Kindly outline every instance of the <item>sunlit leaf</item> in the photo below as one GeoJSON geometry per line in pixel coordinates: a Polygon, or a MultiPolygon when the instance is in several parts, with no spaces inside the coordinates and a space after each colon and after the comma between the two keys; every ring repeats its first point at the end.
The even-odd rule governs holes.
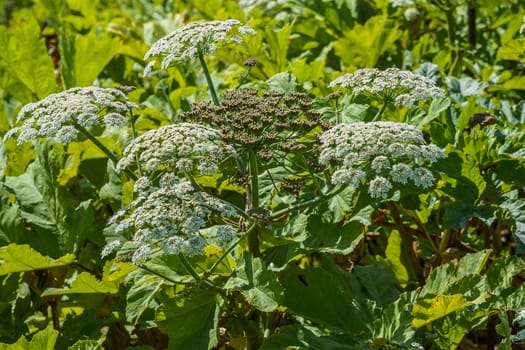
{"type": "Polygon", "coordinates": [[[67,32],[61,35],[59,43],[61,57],[60,66],[60,70],[65,87],[68,88],[79,86],[87,86],[92,85],[94,81],[113,57],[117,54],[121,45],[120,40],[101,34],[97,34],[94,29],[86,35],[75,34],[67,32]]]}
{"type": "Polygon", "coordinates": [[[169,336],[169,350],[184,349],[206,350],[212,348],[218,344],[218,329],[219,307],[214,293],[204,289],[194,288],[190,294],[177,300],[171,300],[161,305],[157,310],[155,320],[163,332],[169,336]]]}
{"type": "Polygon", "coordinates": [[[455,294],[453,295],[439,295],[431,299],[427,299],[419,300],[417,304],[415,304],[412,310],[413,319],[412,323],[415,328],[419,328],[431,323],[450,314],[461,310],[470,305],[470,303],[466,302],[461,294],[455,294]]]}
{"type": "Polygon", "coordinates": [[[58,295],[79,294],[118,294],[118,287],[111,283],[98,280],[95,276],[87,272],[81,272],[73,281],[69,288],[49,288],[45,290],[42,294],[42,296],[58,295]]]}
{"type": "Polygon", "coordinates": [[[41,254],[28,245],[23,245],[11,244],[4,247],[0,247],[0,275],[5,275],[5,274],[29,271],[39,270],[62,266],[67,266],[75,261],[75,256],[72,254],[67,254],[57,259],[52,259],[41,254]]]}

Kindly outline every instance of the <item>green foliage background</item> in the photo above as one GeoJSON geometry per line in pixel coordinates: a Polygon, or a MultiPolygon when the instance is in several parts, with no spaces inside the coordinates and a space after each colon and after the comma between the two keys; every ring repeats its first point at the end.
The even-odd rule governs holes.
{"type": "MultiPolygon", "coordinates": [[[[340,97],[336,106],[323,98],[334,91],[326,85],[342,73],[369,67],[396,67],[436,78],[449,95],[415,107],[387,108],[381,119],[411,123],[423,130],[427,139],[445,149],[448,157],[434,165],[440,176],[435,192],[398,200],[396,209],[344,190],[312,211],[293,213],[279,226],[270,226],[260,233],[263,254],[255,257],[246,246],[222,261],[212,272],[222,289],[220,293],[193,282],[177,255],[158,256],[140,267],[118,258],[104,260],[99,256],[108,238],[104,230],[109,217],[132,198],[132,181],[117,174],[105,155],[87,139],[63,146],[49,141],[19,145],[11,138],[0,145],[0,349],[255,349],[352,349],[415,348],[414,341],[429,349],[466,349],[476,343],[505,350],[522,346],[512,338],[521,328],[513,320],[518,311],[525,309],[524,271],[525,233],[525,101],[525,36],[523,32],[525,3],[515,0],[413,1],[413,5],[397,7],[387,0],[333,0],[244,1],[172,0],[8,0],[0,3],[0,136],[14,126],[17,113],[23,105],[71,87],[96,85],[107,87],[123,85],[137,87],[127,95],[142,108],[133,115],[138,133],[180,121],[179,116],[195,102],[209,99],[206,81],[197,62],[182,63],[145,79],[143,57],[152,43],[181,25],[190,21],[235,18],[257,30],[240,50],[221,49],[207,61],[220,93],[243,85],[265,89],[307,92],[327,120],[370,121],[381,107],[376,101],[340,97]],[[242,63],[251,56],[258,61],[250,70],[242,63]],[[407,8],[418,9],[412,18],[407,8]]],[[[131,137],[126,128],[101,132],[97,139],[119,156],[131,137]]],[[[273,191],[270,177],[260,174],[261,201],[278,209],[286,208],[289,198],[273,191]]],[[[224,199],[240,200],[244,190],[224,183],[215,189],[214,179],[200,179],[203,186],[216,190],[224,199]]],[[[209,269],[223,252],[211,246],[204,257],[195,257],[190,263],[209,269]]],[[[272,176],[279,181],[289,175],[274,166],[272,176]]]]}

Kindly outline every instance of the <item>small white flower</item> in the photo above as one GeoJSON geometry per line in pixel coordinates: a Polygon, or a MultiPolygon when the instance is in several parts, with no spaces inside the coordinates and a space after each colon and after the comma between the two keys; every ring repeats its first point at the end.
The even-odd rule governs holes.
{"type": "Polygon", "coordinates": [[[372,199],[373,198],[380,198],[385,199],[388,197],[388,193],[392,188],[392,184],[386,178],[382,177],[377,177],[370,181],[369,189],[368,191],[372,199]]]}
{"type": "Polygon", "coordinates": [[[522,327],[525,327],[525,310],[520,310],[516,315],[513,320],[513,324],[517,324],[522,327]]]}
{"type": "Polygon", "coordinates": [[[107,244],[106,245],[103,249],[101,253],[101,257],[104,258],[112,253],[119,247],[122,245],[122,242],[118,240],[114,240],[107,244]]]}
{"type": "Polygon", "coordinates": [[[397,182],[403,184],[407,184],[409,179],[411,179],[413,175],[413,171],[412,171],[411,167],[406,164],[402,163],[398,163],[393,166],[391,172],[390,170],[390,175],[392,179],[392,181],[397,182]]]}
{"type": "Polygon", "coordinates": [[[380,99],[384,102],[391,102],[397,105],[411,105],[417,103],[417,101],[437,98],[441,98],[445,96],[444,90],[436,86],[434,81],[428,78],[415,73],[394,68],[389,68],[383,71],[375,68],[360,69],[353,73],[349,73],[337,78],[330,83],[327,87],[333,87],[338,85],[344,88],[347,88],[355,94],[359,94],[364,93],[376,98],[380,99]]]}
{"type": "Polygon", "coordinates": [[[226,158],[235,154],[234,147],[225,144],[219,131],[199,124],[187,123],[170,125],[151,130],[133,140],[125,149],[122,157],[117,165],[117,170],[121,171],[130,166],[136,165],[138,159],[144,172],[150,173],[160,170],[166,170],[181,174],[195,170],[199,171],[203,175],[210,175],[216,172],[220,163],[226,158]]]}
{"type": "Polygon", "coordinates": [[[432,173],[426,168],[420,167],[413,169],[412,179],[417,187],[425,188],[429,188],[433,186],[434,184],[434,177],[432,173]]]}
{"type": "MultiPolygon", "coordinates": [[[[216,20],[212,21],[198,21],[189,23],[178,28],[174,31],[155,42],[145,56],[143,60],[147,60],[153,57],[163,57],[160,68],[165,69],[173,63],[187,60],[195,58],[200,54],[205,55],[213,54],[216,50],[218,45],[225,45],[229,43],[237,44],[241,44],[243,41],[242,37],[250,34],[255,34],[254,30],[248,26],[243,26],[238,20],[231,19],[223,21],[216,20]]],[[[150,73],[155,64],[155,60],[149,62],[144,71],[144,76],[150,73]]]]}
{"type": "Polygon", "coordinates": [[[133,264],[140,266],[144,264],[149,258],[151,252],[151,248],[150,247],[146,245],[142,245],[134,252],[131,259],[133,264]]]}
{"type": "MultiPolygon", "coordinates": [[[[157,187],[144,178],[139,178],[136,183],[137,198],[127,206],[116,213],[109,223],[116,224],[115,233],[121,235],[133,234],[133,241],[141,243],[140,248],[134,253],[132,261],[139,264],[147,260],[151,251],[155,247],[160,248],[167,253],[183,253],[191,256],[203,253],[203,248],[209,244],[206,238],[201,236],[200,231],[209,226],[213,223],[214,219],[226,218],[237,219],[236,209],[224,202],[206,193],[196,191],[188,181],[180,182],[173,173],[167,173],[162,176],[157,187]]],[[[220,242],[227,243],[236,236],[236,229],[228,225],[219,225],[217,235],[220,242]]]]}
{"type": "Polygon", "coordinates": [[[390,166],[390,163],[387,157],[382,155],[379,155],[372,160],[371,164],[371,168],[377,172],[375,173],[379,173],[386,169],[390,166]]]}
{"type": "Polygon", "coordinates": [[[52,138],[61,143],[66,144],[77,138],[79,132],[77,128],[82,127],[87,128],[99,125],[122,125],[127,121],[126,117],[132,109],[138,109],[137,105],[129,101],[127,97],[121,90],[110,88],[88,87],[80,88],[76,87],[59,93],[52,94],[40,101],[25,105],[18,114],[16,122],[23,122],[22,126],[13,129],[4,136],[4,140],[10,138],[19,132],[17,143],[20,144],[40,138],[52,138]]]}
{"type": "Polygon", "coordinates": [[[393,187],[392,182],[406,185],[410,179],[418,187],[425,189],[434,186],[434,177],[430,170],[423,166],[436,162],[439,159],[445,157],[445,152],[434,144],[426,144],[422,132],[414,126],[408,124],[382,121],[383,122],[373,122],[341,123],[324,132],[319,138],[320,144],[318,162],[322,165],[331,166],[333,170],[331,181],[333,185],[350,185],[357,188],[366,183],[370,178],[369,192],[372,198],[387,198],[388,193],[393,187]]]}

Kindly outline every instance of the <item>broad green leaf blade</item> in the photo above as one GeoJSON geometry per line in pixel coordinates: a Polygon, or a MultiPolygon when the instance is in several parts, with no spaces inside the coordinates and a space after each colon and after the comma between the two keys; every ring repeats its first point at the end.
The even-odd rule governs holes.
{"type": "Polygon", "coordinates": [[[412,315],[414,318],[412,323],[415,328],[420,328],[448,315],[461,310],[472,304],[465,301],[462,294],[455,294],[453,295],[439,295],[433,298],[419,300],[414,306],[412,310],[412,315]]]}
{"type": "Polygon", "coordinates": [[[285,272],[282,279],[285,290],[285,300],[284,304],[292,314],[297,314],[309,320],[329,326],[333,329],[348,332],[352,335],[359,335],[370,334],[369,326],[378,317],[376,307],[373,302],[356,296],[354,288],[359,290],[361,287],[357,279],[353,278],[350,274],[335,267],[328,270],[322,267],[310,267],[303,269],[296,267],[289,267],[285,272]]]}
{"type": "Polygon", "coordinates": [[[366,296],[373,300],[379,307],[386,307],[398,298],[399,294],[398,290],[395,287],[394,275],[391,270],[374,265],[366,265],[364,266],[355,266],[353,273],[359,280],[363,287],[362,288],[366,296]]]}
{"type": "MultiPolygon", "coordinates": [[[[26,88],[30,90],[37,99],[42,99],[57,89],[53,64],[51,58],[48,54],[45,42],[40,32],[40,26],[35,20],[27,18],[27,20],[19,23],[13,32],[9,32],[4,29],[0,29],[0,43],[2,43],[2,50],[0,50],[0,66],[14,79],[22,84],[26,88]]],[[[31,102],[28,99],[22,102],[31,102]]]]}
{"type": "Polygon", "coordinates": [[[367,67],[374,67],[383,53],[390,49],[396,41],[400,39],[402,35],[397,23],[382,16],[376,16],[370,18],[364,25],[356,24],[351,30],[344,32],[344,37],[334,42],[334,50],[336,55],[341,58],[342,63],[347,67],[356,67],[360,68],[367,67]]]}
{"type": "Polygon", "coordinates": [[[225,286],[226,289],[235,290],[239,291],[254,308],[264,312],[270,312],[275,311],[280,304],[282,299],[283,290],[275,274],[265,268],[260,258],[254,258],[250,253],[245,252],[238,263],[238,268],[236,271],[236,277],[230,279],[225,286]]]}
{"type": "Polygon", "coordinates": [[[397,281],[402,288],[406,287],[409,281],[409,275],[408,270],[403,262],[403,256],[402,245],[402,240],[399,231],[393,230],[390,234],[385,252],[387,262],[389,263],[395,275],[397,281]]]}
{"type": "Polygon", "coordinates": [[[513,191],[507,194],[504,202],[500,204],[501,208],[508,212],[509,215],[505,215],[507,222],[512,229],[512,232],[517,245],[516,254],[522,254],[525,250],[525,200],[517,197],[517,192],[513,191]]]}
{"type": "Polygon", "coordinates": [[[30,341],[26,340],[25,336],[21,336],[16,343],[12,344],[0,344],[0,350],[55,350],[55,344],[59,334],[59,332],[49,327],[45,329],[36,333],[30,341]]]}
{"type": "Polygon", "coordinates": [[[52,259],[42,255],[28,245],[23,245],[12,244],[0,248],[0,276],[12,273],[22,272],[46,269],[62,266],[67,266],[75,261],[75,256],[72,254],[67,254],[57,259],[52,259]]]}
{"type": "Polygon", "coordinates": [[[213,292],[206,290],[197,288],[193,288],[191,292],[177,298],[177,300],[170,300],[162,304],[157,310],[155,320],[162,331],[169,336],[169,350],[187,349],[202,350],[210,349],[218,344],[218,326],[219,306],[216,300],[216,296],[213,292]]]}
{"type": "Polygon", "coordinates": [[[109,295],[118,293],[118,287],[113,284],[108,282],[100,281],[94,276],[87,272],[81,272],[75,279],[72,283],[70,288],[49,288],[45,290],[42,294],[42,296],[60,295],[77,294],[107,294],[109,295]]]}
{"type": "Polygon", "coordinates": [[[418,128],[422,128],[436,118],[444,111],[449,107],[451,102],[449,98],[444,98],[442,99],[436,99],[431,102],[427,115],[423,118],[417,122],[418,128]]]}
{"type": "Polygon", "coordinates": [[[67,349],[70,350],[101,350],[103,349],[101,345],[96,341],[92,340],[81,340],[76,342],[67,349]]]}
{"type": "Polygon", "coordinates": [[[521,62],[525,62],[525,39],[520,38],[509,41],[505,44],[499,48],[497,54],[497,58],[503,60],[509,60],[521,62]]]}
{"type": "Polygon", "coordinates": [[[267,338],[259,349],[264,350],[289,349],[328,349],[351,350],[355,349],[356,342],[357,341],[350,336],[345,334],[323,335],[319,329],[312,327],[297,325],[293,325],[280,328],[277,333],[267,338]]]}
{"type": "Polygon", "coordinates": [[[128,321],[134,324],[138,323],[142,315],[148,310],[155,310],[158,308],[159,304],[156,299],[156,295],[160,290],[167,285],[172,285],[167,280],[160,277],[158,275],[139,268],[136,270],[131,272],[126,279],[126,284],[131,285],[126,297],[126,317],[128,321]]]}
{"type": "Polygon", "coordinates": [[[398,299],[386,307],[383,311],[380,318],[374,321],[373,326],[373,338],[387,340],[391,343],[400,345],[404,344],[408,344],[413,341],[415,334],[415,330],[412,326],[412,322],[413,318],[408,310],[414,299],[414,292],[401,294],[398,299]]]}
{"type": "Polygon", "coordinates": [[[101,34],[97,34],[94,29],[85,35],[70,33],[65,33],[60,37],[59,46],[61,56],[60,69],[65,87],[68,88],[79,86],[87,86],[92,85],[94,81],[119,50],[121,46],[120,40],[101,34]]]}
{"type": "Polygon", "coordinates": [[[480,274],[486,263],[491,252],[490,250],[485,250],[477,253],[469,254],[465,255],[461,260],[457,261],[455,260],[448,264],[441,266],[432,272],[422,289],[421,288],[420,296],[424,298],[433,297],[446,293],[451,286],[455,283],[470,275],[476,275],[480,274]]]}

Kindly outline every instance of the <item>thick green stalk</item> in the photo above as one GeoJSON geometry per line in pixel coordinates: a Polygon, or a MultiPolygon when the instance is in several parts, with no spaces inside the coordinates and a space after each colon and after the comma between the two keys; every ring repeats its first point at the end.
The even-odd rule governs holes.
{"type": "Polygon", "coordinates": [[[230,246],[214,263],[206,273],[207,276],[211,275],[213,272],[218,266],[244,238],[250,234],[250,232],[256,228],[258,224],[257,220],[251,226],[243,236],[242,236],[233,243],[230,246]]]}
{"type": "MultiPolygon", "coordinates": [[[[257,156],[254,150],[250,150],[248,154],[249,160],[249,173],[250,183],[247,187],[247,208],[246,212],[249,214],[253,209],[257,209],[259,206],[259,194],[258,171],[258,167],[257,156]]],[[[260,251],[258,234],[258,230],[255,228],[247,234],[248,238],[248,246],[251,253],[256,257],[261,256],[260,251]]]]}
{"type": "Polygon", "coordinates": [[[388,104],[388,102],[386,101],[384,101],[382,106],[380,110],[378,112],[374,117],[372,120],[373,121],[377,121],[382,115],[386,109],[388,104]]]}
{"type": "Polygon", "coordinates": [[[216,91],[213,82],[203,55],[200,51],[198,55],[198,56],[207,82],[212,99],[215,105],[219,106],[220,102],[216,91]]]}
{"type": "MultiPolygon", "coordinates": [[[[117,164],[119,160],[115,154],[113,153],[104,145],[93,135],[86,129],[80,125],[76,124],[75,127],[76,128],[87,138],[97,146],[103,153],[107,155],[110,160],[116,165],[117,164]]],[[[127,168],[123,169],[128,176],[128,177],[134,180],[137,180],[137,176],[130,170],[127,168]]]]}
{"type": "Polygon", "coordinates": [[[424,283],[424,279],[423,275],[422,270],[417,257],[412,247],[412,242],[410,238],[410,234],[407,231],[404,226],[399,212],[395,203],[390,200],[387,204],[401,238],[402,242],[406,249],[414,272],[419,283],[424,283]]]}
{"type": "Polygon", "coordinates": [[[213,282],[207,279],[203,278],[202,279],[199,275],[187,260],[183,254],[178,254],[178,256],[182,264],[189,274],[194,278],[197,283],[198,284],[203,283],[208,287],[212,288],[214,290],[221,290],[215,286],[213,282]]]}

